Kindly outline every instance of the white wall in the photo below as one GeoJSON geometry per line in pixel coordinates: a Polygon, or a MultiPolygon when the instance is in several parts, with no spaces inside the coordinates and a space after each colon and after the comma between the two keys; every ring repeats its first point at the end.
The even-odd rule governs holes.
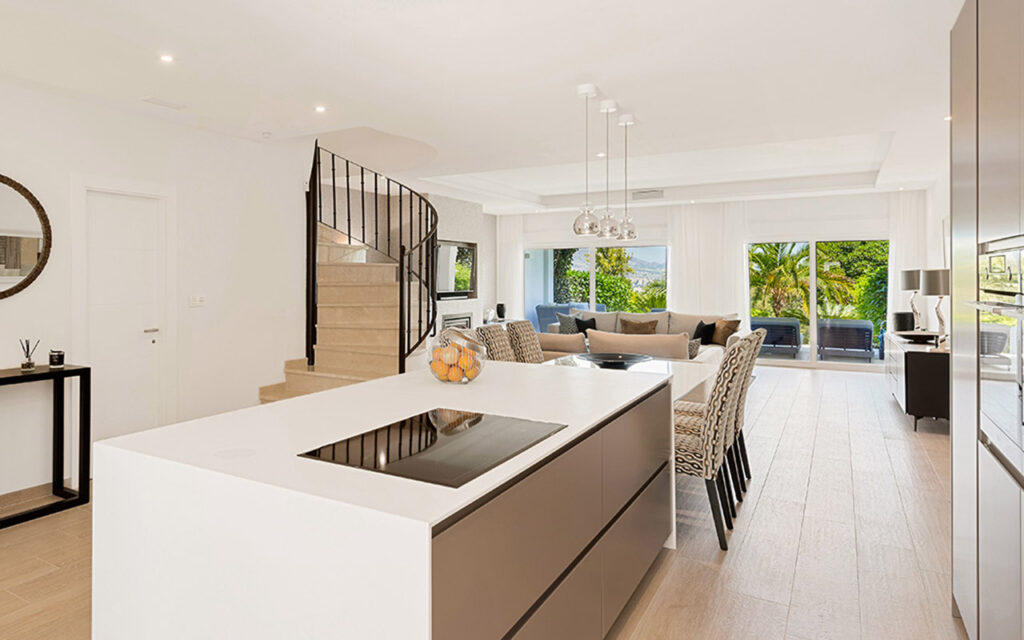
{"type": "Polygon", "coordinates": [[[440,300],[438,306],[439,318],[445,314],[464,313],[472,313],[472,323],[475,327],[482,323],[485,311],[494,308],[496,304],[497,257],[495,216],[484,213],[482,205],[452,198],[430,194],[424,194],[438,212],[438,239],[443,240],[470,242],[476,243],[478,256],[477,277],[478,296],[474,299],[462,299],[440,300]]]}
{"type": "MultiPolygon", "coordinates": [[[[283,360],[302,356],[304,305],[304,193],[312,152],[312,140],[260,143],[222,136],[148,117],[120,112],[86,102],[0,83],[0,118],[5,124],[0,153],[0,171],[27,186],[46,208],[54,231],[51,260],[37,281],[25,291],[0,301],[0,368],[19,365],[18,337],[40,338],[37,355],[56,347],[67,351],[68,361],[81,364],[71,350],[71,247],[69,234],[73,177],[81,174],[160,185],[175,192],[177,216],[177,298],[168,305],[178,322],[177,419],[182,420],[256,404],[258,386],[282,380],[283,360]],[[206,294],[207,307],[188,308],[188,294],[206,294]]],[[[0,494],[48,482],[50,387],[41,383],[0,388],[0,494]]]]}
{"type": "MultiPolygon", "coordinates": [[[[899,269],[929,267],[937,250],[941,260],[940,236],[928,221],[943,209],[940,201],[929,207],[925,191],[907,191],[696,204],[638,209],[634,212],[640,238],[629,245],[666,245],[669,249],[668,303],[672,310],[712,313],[747,313],[745,246],[751,242],[835,240],[842,239],[890,239],[890,310],[906,310],[909,297],[892,286],[899,269]]],[[[607,241],[576,237],[571,230],[572,213],[501,216],[499,223],[499,244],[509,249],[501,252],[498,297],[517,303],[522,314],[523,288],[523,249],[607,245],[607,241]]]]}

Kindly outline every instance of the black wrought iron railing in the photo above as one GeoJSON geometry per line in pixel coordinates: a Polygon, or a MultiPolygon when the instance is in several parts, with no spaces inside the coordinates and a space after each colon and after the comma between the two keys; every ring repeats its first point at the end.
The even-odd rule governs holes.
{"type": "Polygon", "coordinates": [[[325,227],[335,231],[333,242],[361,246],[375,252],[375,257],[383,261],[391,260],[398,264],[398,371],[403,374],[409,356],[433,333],[437,321],[436,264],[438,215],[432,204],[418,192],[390,178],[321,147],[316,144],[307,195],[307,232],[306,359],[310,366],[315,364],[318,292],[318,248],[321,241],[321,232],[325,227]]]}

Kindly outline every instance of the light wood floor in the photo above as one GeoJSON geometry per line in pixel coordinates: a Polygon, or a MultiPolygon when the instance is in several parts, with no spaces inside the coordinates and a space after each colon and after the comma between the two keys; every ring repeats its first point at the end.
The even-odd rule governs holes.
{"type": "MultiPolygon", "coordinates": [[[[949,613],[950,488],[948,427],[945,422],[921,421],[918,434],[884,389],[883,374],[856,373],[760,367],[750,394],[746,432],[754,478],[740,510],[728,552],[719,551],[702,482],[680,477],[678,496],[678,550],[664,551],[610,636],[618,640],[747,638],[824,640],[830,638],[965,638],[961,625],[949,613]]],[[[7,640],[74,640],[89,638],[90,596],[91,509],[87,506],[0,531],[0,638],[7,640]]],[[[0,515],[34,502],[13,505],[0,496],[0,515]]],[[[39,501],[39,496],[23,495],[21,501],[39,501]]]]}

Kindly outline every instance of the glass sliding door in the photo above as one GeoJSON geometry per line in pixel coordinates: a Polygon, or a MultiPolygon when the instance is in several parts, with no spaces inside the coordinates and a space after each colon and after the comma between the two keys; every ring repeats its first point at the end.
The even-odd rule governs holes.
{"type": "Polygon", "coordinates": [[[811,304],[811,246],[809,242],[789,242],[757,243],[748,245],[748,269],[751,325],[751,329],[764,328],[767,333],[760,357],[802,360],[809,359],[811,304]]]}
{"type": "Polygon", "coordinates": [[[596,249],[595,278],[595,299],[598,305],[604,305],[607,311],[649,312],[653,309],[666,309],[667,285],[667,248],[663,246],[642,247],[605,247],[596,249]]]}
{"type": "Polygon", "coordinates": [[[526,319],[530,320],[538,331],[546,331],[546,325],[557,321],[552,307],[557,304],[577,308],[590,308],[590,262],[591,248],[560,248],[555,249],[532,249],[525,252],[524,308],[526,319]]]}
{"type": "Polygon", "coordinates": [[[884,355],[883,333],[886,328],[889,244],[886,240],[869,240],[865,241],[820,241],[815,243],[817,321],[816,326],[817,359],[822,360],[868,363],[882,359],[884,355]]]}
{"type": "Polygon", "coordinates": [[[592,299],[596,311],[618,311],[643,312],[666,309],[667,287],[667,247],[662,246],[531,249],[525,252],[524,306],[526,317],[541,331],[546,330],[547,324],[557,322],[555,312],[567,313],[571,309],[589,309],[592,299]]]}

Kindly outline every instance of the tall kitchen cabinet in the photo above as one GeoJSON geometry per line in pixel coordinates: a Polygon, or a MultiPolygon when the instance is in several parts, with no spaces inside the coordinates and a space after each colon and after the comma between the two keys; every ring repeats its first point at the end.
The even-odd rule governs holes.
{"type": "Polygon", "coordinates": [[[1021,237],[988,247],[991,242],[1024,234],[1024,37],[1024,3],[1020,0],[967,0],[951,34],[951,223],[952,245],[951,345],[952,583],[954,611],[960,614],[971,640],[1024,639],[1024,451],[1020,442],[1021,402],[1009,371],[1001,378],[979,364],[979,314],[972,302],[986,297],[979,287],[979,245],[989,250],[1024,246],[1021,237]]]}
{"type": "Polygon", "coordinates": [[[971,638],[977,640],[978,618],[977,496],[978,346],[977,311],[967,303],[978,299],[977,268],[978,220],[977,212],[978,46],[978,0],[967,0],[951,33],[950,156],[951,209],[950,220],[952,244],[951,294],[950,425],[952,476],[952,588],[955,605],[971,638]]]}

